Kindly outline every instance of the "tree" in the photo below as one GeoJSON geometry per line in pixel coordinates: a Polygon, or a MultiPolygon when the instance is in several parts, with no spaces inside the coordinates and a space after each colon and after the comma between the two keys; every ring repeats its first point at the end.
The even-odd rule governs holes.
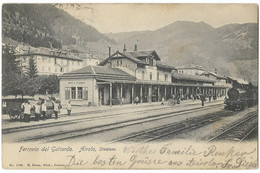
{"type": "Polygon", "coordinates": [[[2,90],[2,94],[5,95],[17,95],[22,93],[21,89],[19,87],[22,81],[21,74],[21,69],[19,65],[20,61],[16,57],[14,54],[14,47],[7,45],[2,47],[2,90]]]}
{"type": "Polygon", "coordinates": [[[46,90],[49,94],[58,93],[59,91],[59,80],[57,76],[55,75],[45,75],[41,76],[37,76],[37,77],[25,80],[24,81],[21,86],[21,90],[22,90],[24,94],[31,96],[33,96],[36,94],[46,94],[46,90]]]}
{"type": "Polygon", "coordinates": [[[38,73],[36,64],[33,57],[31,56],[29,60],[29,67],[27,69],[27,73],[26,73],[29,78],[29,79],[37,77],[38,76],[37,72],[38,73]]]}

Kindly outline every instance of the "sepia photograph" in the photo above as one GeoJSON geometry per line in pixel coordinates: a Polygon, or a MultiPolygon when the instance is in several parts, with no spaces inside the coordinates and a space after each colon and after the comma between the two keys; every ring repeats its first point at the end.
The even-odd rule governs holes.
{"type": "Polygon", "coordinates": [[[258,4],[237,3],[227,4],[128,3],[30,3],[3,3],[2,8],[2,123],[2,168],[7,169],[213,169],[247,170],[258,169],[258,53],[259,43],[258,4]]]}

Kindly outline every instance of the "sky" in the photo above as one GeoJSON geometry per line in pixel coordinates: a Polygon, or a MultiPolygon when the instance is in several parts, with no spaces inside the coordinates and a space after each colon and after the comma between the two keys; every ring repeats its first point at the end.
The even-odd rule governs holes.
{"type": "Polygon", "coordinates": [[[112,33],[148,30],[155,30],[172,23],[176,21],[189,21],[198,22],[203,21],[216,28],[231,23],[246,23],[257,22],[257,4],[183,4],[79,4],[69,5],[64,3],[62,7],[58,5],[55,7],[65,10],[71,15],[84,22],[94,27],[102,33],[112,33]]]}

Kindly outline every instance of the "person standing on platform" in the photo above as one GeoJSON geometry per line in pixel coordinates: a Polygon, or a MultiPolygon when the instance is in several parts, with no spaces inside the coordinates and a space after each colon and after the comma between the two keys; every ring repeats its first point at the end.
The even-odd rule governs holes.
{"type": "Polygon", "coordinates": [[[35,106],[35,121],[39,121],[40,116],[41,112],[40,108],[41,110],[40,103],[36,102],[34,106],[35,106]]]}
{"type": "Polygon", "coordinates": [[[42,111],[43,119],[45,122],[46,118],[46,112],[47,110],[46,101],[45,99],[42,105],[42,111]]]}
{"type": "Polygon", "coordinates": [[[206,98],[204,94],[201,94],[200,98],[202,103],[202,106],[204,106],[204,101],[205,103],[206,98]]]}
{"type": "Polygon", "coordinates": [[[59,108],[59,104],[57,100],[55,100],[54,102],[53,100],[54,109],[55,119],[58,119],[59,108]]]}
{"type": "Polygon", "coordinates": [[[161,105],[164,105],[165,99],[163,96],[162,99],[161,105]]]}
{"type": "Polygon", "coordinates": [[[24,118],[25,122],[29,122],[30,121],[31,107],[30,102],[28,102],[23,105],[24,107],[24,118]]]}
{"type": "Polygon", "coordinates": [[[180,94],[178,92],[176,97],[177,101],[177,104],[180,104],[180,94]]]}
{"type": "Polygon", "coordinates": [[[213,96],[213,101],[216,101],[217,99],[217,95],[215,93],[213,96]]]}
{"type": "Polygon", "coordinates": [[[139,102],[139,98],[140,97],[136,96],[134,101],[137,105],[139,102]]]}
{"type": "Polygon", "coordinates": [[[211,102],[212,98],[212,93],[210,91],[209,98],[209,102],[211,102]]]}
{"type": "Polygon", "coordinates": [[[72,115],[71,114],[72,108],[71,102],[69,100],[66,106],[68,116],[72,115]]]}
{"type": "Polygon", "coordinates": [[[190,97],[193,102],[194,102],[194,97],[192,93],[190,97]]]}

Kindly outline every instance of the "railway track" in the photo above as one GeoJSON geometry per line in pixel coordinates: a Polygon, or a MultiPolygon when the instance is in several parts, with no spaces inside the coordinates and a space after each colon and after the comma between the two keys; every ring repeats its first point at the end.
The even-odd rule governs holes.
{"type": "Polygon", "coordinates": [[[125,127],[144,123],[168,118],[175,116],[180,115],[196,112],[203,110],[206,110],[213,109],[220,106],[221,105],[211,105],[211,106],[195,108],[188,110],[176,111],[169,113],[170,112],[160,114],[156,114],[148,117],[145,117],[134,119],[124,121],[116,122],[108,124],[91,127],[79,129],[64,131],[57,133],[47,134],[35,136],[33,137],[25,138],[21,140],[15,141],[18,142],[35,141],[48,142],[52,142],[59,141],[82,136],[89,135],[106,131],[125,127]]]}
{"type": "MultiPolygon", "coordinates": [[[[59,121],[48,123],[32,125],[17,127],[7,128],[2,130],[2,133],[5,134],[22,131],[27,130],[37,129],[44,128],[52,127],[57,126],[61,126],[65,125],[78,123],[86,121],[99,120],[106,118],[113,117],[117,116],[115,117],[123,116],[127,114],[129,115],[129,112],[126,112],[122,113],[110,114],[99,116],[95,116],[97,115],[90,117],[80,118],[72,120],[67,120],[59,121]]],[[[164,110],[171,109],[170,107],[166,108],[158,108],[146,110],[133,111],[131,112],[132,114],[139,113],[146,113],[149,111],[154,111],[164,109],[164,110]]],[[[91,114],[97,113],[101,113],[104,111],[91,111],[91,114]]],[[[81,115],[84,115],[84,113],[82,112],[77,114],[74,116],[73,114],[73,117],[81,115]]],[[[85,112],[85,114],[90,114],[89,112],[85,112]]]]}
{"type": "Polygon", "coordinates": [[[211,142],[215,141],[222,140],[232,141],[241,142],[247,139],[251,134],[257,130],[258,119],[257,118],[257,112],[251,112],[253,113],[249,113],[249,116],[240,120],[232,125],[227,129],[211,138],[206,142],[211,142]]]}
{"type": "Polygon", "coordinates": [[[179,122],[162,126],[140,132],[133,134],[111,141],[111,143],[121,142],[125,141],[145,143],[150,142],[166,137],[170,135],[182,133],[186,131],[186,130],[190,130],[195,129],[214,122],[220,119],[220,117],[226,116],[227,113],[230,116],[236,113],[237,112],[233,112],[221,111],[220,112],[207,114],[203,116],[192,118],[179,122]]]}
{"type": "MultiPolygon", "coordinates": [[[[19,132],[23,131],[36,129],[47,128],[51,127],[67,125],[83,122],[96,120],[100,120],[111,117],[119,117],[127,115],[129,115],[129,113],[134,114],[135,114],[147,113],[151,111],[170,110],[174,108],[170,107],[166,107],[168,108],[162,107],[158,108],[145,110],[134,111],[121,113],[109,114],[104,115],[100,116],[94,116],[82,118],[82,117],[77,119],[69,120],[58,121],[49,123],[39,124],[24,126],[8,128],[2,129],[2,134],[6,134],[10,133],[19,132]]],[[[177,112],[179,111],[171,111],[173,112],[168,112],[170,113],[177,112]]],[[[222,104],[218,104],[216,105],[220,105],[222,104]]],[[[82,115],[84,114],[82,113],[81,113],[82,115]]],[[[215,105],[210,105],[213,106],[215,105]]],[[[207,107],[209,107],[208,105],[207,107]]]]}

